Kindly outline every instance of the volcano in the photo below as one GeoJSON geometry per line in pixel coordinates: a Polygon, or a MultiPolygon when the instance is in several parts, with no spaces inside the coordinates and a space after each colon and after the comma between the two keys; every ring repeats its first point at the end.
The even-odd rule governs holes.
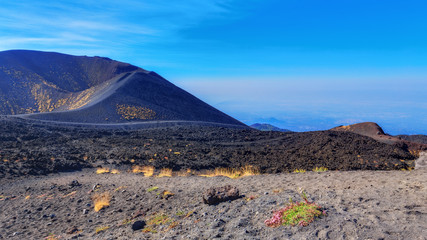
{"type": "Polygon", "coordinates": [[[392,136],[384,132],[382,128],[376,123],[372,122],[362,122],[364,123],[359,123],[351,125],[345,126],[339,126],[331,129],[332,131],[351,132],[361,135],[369,137],[374,139],[377,141],[392,145],[396,145],[402,148],[407,149],[411,151],[418,152],[427,150],[427,144],[421,142],[413,141],[409,135],[405,138],[401,136],[392,136]]]}
{"type": "Polygon", "coordinates": [[[125,63],[101,57],[73,56],[59,53],[23,50],[0,51],[0,115],[16,115],[27,118],[50,121],[101,124],[143,122],[181,121],[186,122],[204,122],[245,126],[244,124],[211,106],[168,81],[156,73],[125,63]]]}

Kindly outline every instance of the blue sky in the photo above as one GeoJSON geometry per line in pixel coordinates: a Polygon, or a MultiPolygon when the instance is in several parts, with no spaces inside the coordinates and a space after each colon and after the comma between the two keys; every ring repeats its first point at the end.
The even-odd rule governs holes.
{"type": "Polygon", "coordinates": [[[378,122],[390,134],[427,134],[427,5],[425,1],[403,0],[323,0],[171,0],[153,1],[143,0],[99,1],[89,0],[43,1],[16,0],[3,2],[0,8],[0,50],[19,49],[30,49],[62,52],[75,55],[104,56],[136,65],[157,72],[169,80],[217,108],[246,123],[267,122],[296,131],[319,130],[331,128],[337,125],[368,121],[378,122]]]}

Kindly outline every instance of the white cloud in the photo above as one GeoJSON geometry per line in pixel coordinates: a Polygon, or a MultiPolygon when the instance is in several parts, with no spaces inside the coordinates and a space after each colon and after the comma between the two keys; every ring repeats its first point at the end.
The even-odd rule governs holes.
{"type": "Polygon", "coordinates": [[[199,24],[204,19],[221,15],[227,12],[226,4],[232,0],[187,0],[183,1],[167,0],[161,1],[113,0],[95,1],[91,0],[65,1],[57,1],[20,0],[3,3],[0,9],[0,31],[2,43],[0,43],[0,49],[22,49],[38,47],[43,49],[47,46],[51,49],[56,47],[63,49],[68,45],[72,48],[77,45],[81,45],[83,54],[87,47],[94,48],[93,43],[97,43],[99,48],[109,49],[113,51],[120,49],[133,49],[135,44],[139,47],[145,44],[162,41],[172,41],[179,38],[177,34],[178,30],[199,24]]]}

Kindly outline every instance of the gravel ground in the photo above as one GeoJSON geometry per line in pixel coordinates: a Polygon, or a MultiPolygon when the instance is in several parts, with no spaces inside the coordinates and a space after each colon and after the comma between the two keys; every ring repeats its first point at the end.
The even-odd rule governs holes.
{"type": "Polygon", "coordinates": [[[207,178],[198,176],[156,177],[145,177],[141,174],[125,172],[118,174],[97,174],[91,169],[82,171],[21,178],[0,180],[0,239],[44,239],[48,237],[60,239],[426,239],[427,208],[426,169],[409,171],[341,171],[290,173],[250,176],[237,179],[222,177],[207,178]],[[263,222],[272,215],[272,211],[284,207],[290,197],[295,201],[302,200],[298,193],[300,188],[304,189],[309,199],[324,207],[328,215],[315,221],[306,227],[285,227],[269,228],[263,222]],[[209,206],[202,202],[203,192],[210,187],[218,187],[229,185],[239,188],[242,197],[236,200],[209,206]],[[98,212],[94,211],[93,195],[109,192],[111,198],[110,205],[98,212]],[[134,231],[131,226],[137,221],[144,221],[146,226],[142,229],[134,231]],[[174,194],[165,199],[161,197],[166,190],[174,194]],[[146,190],[154,187],[159,187],[151,192],[146,190]]]}

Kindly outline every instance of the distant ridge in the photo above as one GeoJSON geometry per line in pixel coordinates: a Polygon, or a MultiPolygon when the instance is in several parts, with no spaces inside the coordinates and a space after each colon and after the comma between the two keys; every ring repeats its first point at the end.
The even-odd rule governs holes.
{"type": "Polygon", "coordinates": [[[422,151],[427,150],[427,144],[422,144],[424,143],[408,140],[406,140],[401,137],[397,137],[386,134],[383,130],[377,123],[371,122],[364,122],[346,126],[340,126],[330,129],[333,131],[338,131],[351,132],[362,135],[370,137],[380,142],[389,144],[396,145],[406,148],[413,151],[422,151]]]}
{"type": "Polygon", "coordinates": [[[395,137],[398,137],[405,140],[422,144],[427,144],[427,135],[399,135],[395,137]]]}
{"type": "Polygon", "coordinates": [[[22,50],[12,50],[0,52],[0,115],[19,115],[27,118],[61,122],[100,123],[104,124],[113,123],[143,122],[154,121],[184,121],[207,122],[245,126],[244,124],[214,108],[171,83],[156,73],[125,63],[101,57],[73,56],[59,53],[22,50]]]}
{"type": "Polygon", "coordinates": [[[256,123],[249,126],[251,127],[258,130],[263,131],[271,131],[288,132],[293,132],[287,129],[283,129],[270,124],[262,123],[256,123]]]}

